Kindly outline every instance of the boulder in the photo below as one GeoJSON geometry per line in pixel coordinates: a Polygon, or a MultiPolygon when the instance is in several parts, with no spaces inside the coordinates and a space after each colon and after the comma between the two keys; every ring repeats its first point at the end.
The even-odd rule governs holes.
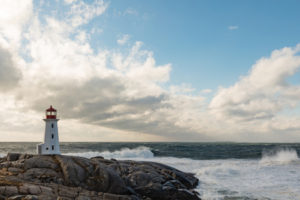
{"type": "Polygon", "coordinates": [[[17,153],[8,153],[6,158],[8,162],[9,161],[14,161],[18,160],[21,154],[17,153]]]}
{"type": "Polygon", "coordinates": [[[50,200],[55,199],[98,200],[186,200],[200,200],[198,194],[193,189],[198,185],[198,179],[192,174],[182,172],[174,168],[159,163],[149,162],[127,161],[120,161],[113,159],[107,160],[102,157],[97,157],[89,159],[75,156],[53,155],[41,155],[19,154],[14,153],[7,155],[5,159],[0,160],[0,199],[30,199],[32,200],[37,199],[50,200]]]}
{"type": "Polygon", "coordinates": [[[55,170],[59,167],[57,163],[55,161],[52,156],[42,155],[44,156],[36,155],[38,156],[34,156],[27,159],[25,159],[24,164],[24,168],[25,170],[33,168],[46,168],[55,170]]]}
{"type": "Polygon", "coordinates": [[[18,194],[18,190],[16,186],[5,186],[4,194],[7,196],[10,196],[18,194]]]}

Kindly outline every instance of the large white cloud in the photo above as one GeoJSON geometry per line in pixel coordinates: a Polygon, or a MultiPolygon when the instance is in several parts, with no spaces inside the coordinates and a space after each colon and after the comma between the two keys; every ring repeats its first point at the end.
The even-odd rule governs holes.
{"type": "Polygon", "coordinates": [[[4,47],[6,48],[11,47],[9,48],[14,48],[15,51],[17,46],[18,48],[21,42],[21,38],[22,30],[28,21],[28,20],[31,16],[32,12],[32,1],[30,0],[25,0],[13,1],[7,0],[3,0],[1,1],[0,12],[0,44],[5,45],[4,47]]]}
{"type": "Polygon", "coordinates": [[[232,119],[251,120],[274,117],[278,112],[288,108],[294,107],[299,103],[300,91],[300,86],[290,84],[287,79],[298,71],[300,67],[300,58],[299,54],[300,48],[299,44],[296,48],[285,48],[273,51],[269,58],[263,58],[257,61],[247,76],[243,77],[234,85],[228,88],[221,88],[211,102],[210,107],[215,113],[221,115],[221,117],[232,119]]]}
{"type": "Polygon", "coordinates": [[[280,142],[287,141],[292,142],[299,140],[300,128],[299,126],[300,122],[299,112],[297,115],[293,110],[299,110],[300,96],[300,85],[289,81],[289,77],[297,76],[300,68],[300,44],[293,48],[288,47],[273,51],[270,57],[260,58],[252,67],[249,73],[245,76],[241,77],[239,81],[232,86],[227,88],[220,88],[212,100],[209,105],[210,112],[216,117],[216,120],[225,122],[230,125],[232,133],[236,133],[234,138],[239,138],[240,141],[273,141],[280,142]]]}

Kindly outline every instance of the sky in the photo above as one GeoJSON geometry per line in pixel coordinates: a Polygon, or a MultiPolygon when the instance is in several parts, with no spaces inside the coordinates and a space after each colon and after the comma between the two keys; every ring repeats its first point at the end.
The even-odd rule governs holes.
{"type": "Polygon", "coordinates": [[[169,141],[202,142],[300,142],[300,24],[299,1],[273,1],[269,0],[227,1],[192,1],[98,0],[93,1],[65,0],[40,1],[34,0],[2,0],[0,10],[0,104],[0,141],[42,141],[45,127],[43,120],[47,108],[52,104],[59,112],[59,136],[61,141],[126,142],[144,141],[163,142],[169,141]]]}

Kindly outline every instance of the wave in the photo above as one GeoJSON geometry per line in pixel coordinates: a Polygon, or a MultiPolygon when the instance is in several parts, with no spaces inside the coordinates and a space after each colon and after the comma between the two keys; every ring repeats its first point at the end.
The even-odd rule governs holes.
{"type": "Polygon", "coordinates": [[[262,153],[262,157],[260,161],[260,164],[287,164],[295,161],[299,161],[299,158],[296,150],[294,149],[289,149],[285,148],[287,149],[278,149],[269,151],[265,151],[262,153]]]}
{"type": "Polygon", "coordinates": [[[124,148],[120,150],[114,151],[105,151],[101,152],[95,151],[84,152],[72,153],[67,153],[64,155],[68,155],[79,156],[89,158],[99,156],[101,156],[107,159],[113,158],[120,159],[140,158],[148,159],[149,158],[153,158],[154,156],[153,152],[150,149],[150,148],[143,146],[139,146],[141,147],[133,148],[135,149],[124,148]]]}

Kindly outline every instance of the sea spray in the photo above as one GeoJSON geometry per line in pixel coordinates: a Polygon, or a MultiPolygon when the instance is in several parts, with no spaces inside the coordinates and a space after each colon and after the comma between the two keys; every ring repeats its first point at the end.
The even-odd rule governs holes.
{"type": "Polygon", "coordinates": [[[299,159],[297,152],[295,149],[283,148],[278,149],[264,150],[262,153],[262,157],[260,161],[260,164],[287,164],[294,161],[298,161],[299,159]]]}
{"type": "Polygon", "coordinates": [[[155,156],[154,155],[150,149],[149,147],[141,146],[139,146],[139,147],[131,149],[129,148],[122,148],[121,150],[111,151],[105,151],[101,152],[93,151],[86,152],[72,153],[67,153],[64,155],[71,155],[85,157],[89,158],[99,156],[101,156],[107,159],[113,158],[118,159],[131,159],[135,158],[146,159],[152,158],[155,156]]]}

